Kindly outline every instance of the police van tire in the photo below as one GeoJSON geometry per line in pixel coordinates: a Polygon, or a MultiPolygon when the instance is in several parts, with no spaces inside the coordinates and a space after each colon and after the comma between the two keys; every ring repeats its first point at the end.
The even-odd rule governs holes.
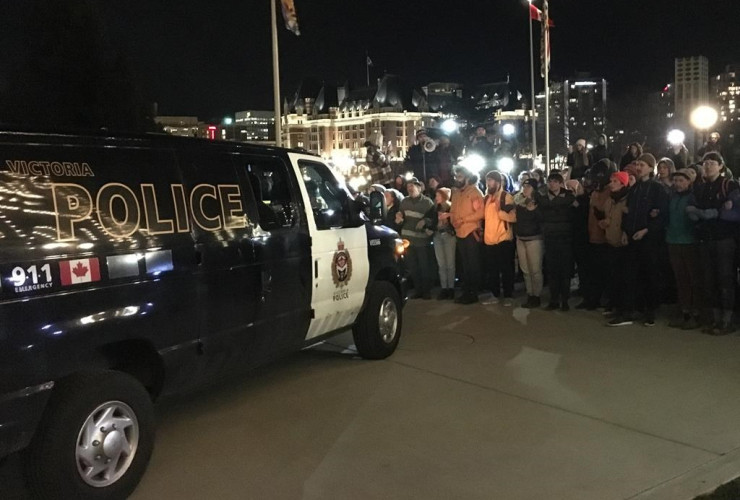
{"type": "Polygon", "coordinates": [[[353,338],[358,352],[364,359],[384,359],[393,354],[399,343],[402,328],[402,311],[400,297],[392,283],[380,281],[373,284],[370,289],[366,307],[360,315],[353,329],[353,338]]]}
{"type": "MultiPolygon", "coordinates": [[[[33,499],[44,500],[123,500],[129,497],[138,485],[146,470],[153,450],[155,433],[153,403],[146,389],[134,378],[122,372],[110,371],[95,371],[74,375],[60,382],[53,390],[48,404],[33,440],[23,457],[26,481],[33,499]],[[102,452],[93,459],[106,463],[106,453],[111,453],[110,449],[118,449],[118,466],[125,457],[120,452],[121,441],[125,440],[134,451],[126,469],[119,467],[119,472],[123,471],[123,475],[109,486],[92,485],[82,477],[85,464],[80,464],[80,450],[79,443],[88,438],[83,433],[90,423],[103,422],[92,417],[102,408],[104,412],[108,405],[113,405],[110,415],[107,432],[101,444],[100,437],[90,438],[102,452]],[[136,442],[132,443],[131,434],[133,426],[123,432],[120,427],[128,427],[135,420],[136,442]],[[129,413],[130,418],[121,414],[119,409],[129,413]],[[110,424],[117,421],[120,425],[110,424]]],[[[106,472],[97,477],[105,478],[106,472]]]]}

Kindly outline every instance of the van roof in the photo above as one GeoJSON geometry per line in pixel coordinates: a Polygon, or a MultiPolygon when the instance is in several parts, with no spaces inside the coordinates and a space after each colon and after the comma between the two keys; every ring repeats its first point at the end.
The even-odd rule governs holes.
{"type": "Polygon", "coordinates": [[[212,147],[216,146],[227,147],[247,152],[263,153],[268,152],[291,152],[316,156],[320,155],[302,150],[285,148],[251,143],[176,136],[164,133],[129,133],[111,132],[104,130],[78,133],[45,131],[46,132],[14,130],[0,130],[0,146],[4,143],[17,144],[41,143],[62,145],[68,143],[92,145],[96,144],[130,146],[168,147],[173,148],[188,146],[189,147],[212,147]]]}

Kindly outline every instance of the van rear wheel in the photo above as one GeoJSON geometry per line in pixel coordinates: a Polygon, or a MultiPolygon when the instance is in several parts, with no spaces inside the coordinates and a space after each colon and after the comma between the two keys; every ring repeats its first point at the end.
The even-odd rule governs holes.
{"type": "Polygon", "coordinates": [[[402,321],[402,311],[400,298],[398,292],[392,284],[387,282],[376,282],[371,287],[365,309],[359,317],[353,329],[354,342],[359,354],[365,359],[385,359],[394,353],[400,340],[402,321]]]}
{"type": "Polygon", "coordinates": [[[152,401],[144,387],[134,378],[124,373],[112,371],[100,371],[78,374],[60,382],[54,389],[34,439],[24,456],[25,474],[33,498],[44,500],[123,500],[129,497],[143,476],[152,453],[154,440],[154,414],[152,401]]]}

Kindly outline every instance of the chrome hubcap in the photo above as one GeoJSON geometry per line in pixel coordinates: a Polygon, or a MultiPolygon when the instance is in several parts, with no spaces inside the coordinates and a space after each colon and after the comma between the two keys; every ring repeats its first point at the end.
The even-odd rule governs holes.
{"type": "Polygon", "coordinates": [[[396,304],[391,298],[385,298],[380,308],[379,317],[379,330],[382,338],[385,343],[391,343],[394,339],[396,337],[398,324],[398,312],[396,304]]]}
{"type": "Polygon", "coordinates": [[[136,454],[139,440],[139,426],[138,421],[132,409],[124,403],[116,401],[103,404],[90,414],[79,432],[76,451],[77,466],[80,476],[88,485],[99,488],[110,486],[124,476],[131,465],[136,454]]]}

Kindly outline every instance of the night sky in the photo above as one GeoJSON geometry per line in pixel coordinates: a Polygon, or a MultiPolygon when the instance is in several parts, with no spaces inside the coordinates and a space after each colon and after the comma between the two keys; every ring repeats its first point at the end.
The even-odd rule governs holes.
{"type": "MultiPolygon", "coordinates": [[[[375,62],[374,79],[385,70],[420,86],[431,81],[482,83],[510,78],[523,90],[528,89],[529,74],[527,8],[522,0],[443,1],[431,0],[295,0],[302,34],[299,38],[282,28],[280,32],[283,94],[293,92],[302,78],[310,76],[331,82],[353,81],[360,86],[365,80],[365,50],[375,62]]],[[[269,0],[153,0],[97,1],[108,40],[129,54],[147,99],[158,102],[160,114],[198,115],[202,118],[220,117],[240,109],[270,109],[272,105],[269,0]]],[[[553,75],[569,76],[573,71],[588,71],[608,78],[612,92],[625,94],[636,87],[659,89],[673,78],[673,57],[702,54],[709,58],[714,73],[729,63],[740,62],[740,0],[552,0],[549,7],[556,26],[552,35],[553,75]]],[[[15,41],[23,23],[23,2],[4,1],[0,7],[0,85],[11,59],[24,50],[15,41]]]]}

